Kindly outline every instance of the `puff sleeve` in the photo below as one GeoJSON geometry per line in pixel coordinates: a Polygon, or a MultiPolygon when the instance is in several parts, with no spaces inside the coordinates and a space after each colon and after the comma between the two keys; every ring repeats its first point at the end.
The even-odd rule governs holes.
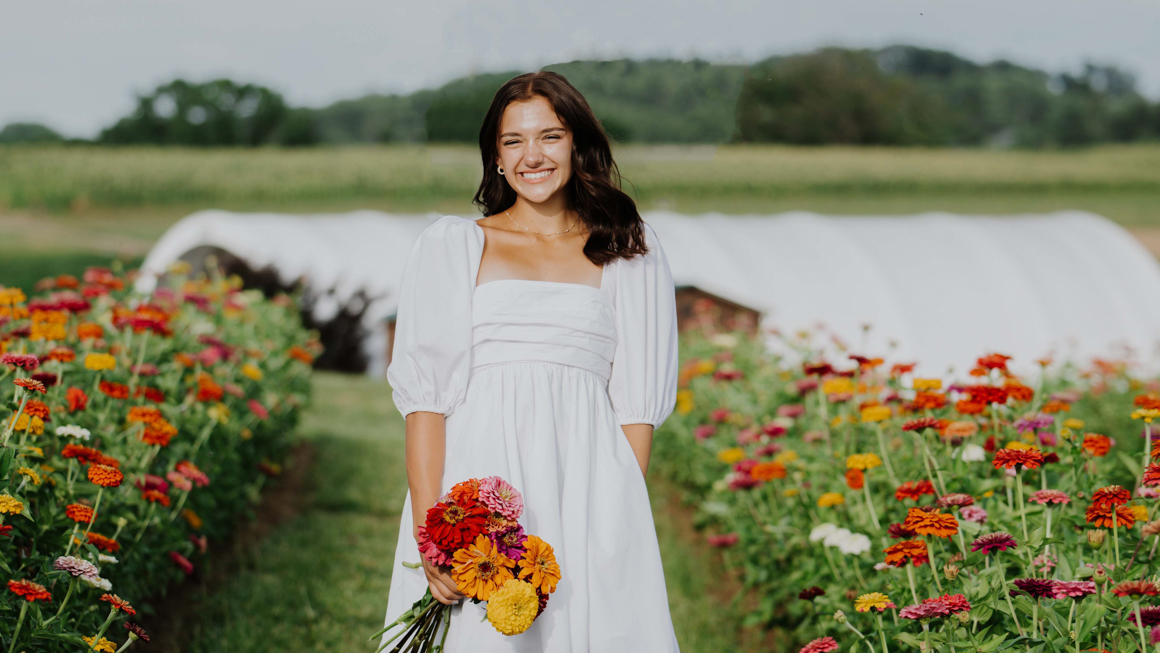
{"type": "Polygon", "coordinates": [[[423,231],[409,253],[400,287],[393,347],[387,375],[395,405],[404,416],[417,411],[451,414],[464,399],[471,367],[472,323],[472,296],[483,248],[483,233],[471,220],[455,216],[444,216],[423,231]]]}
{"type": "Polygon", "coordinates": [[[614,276],[613,301],[616,317],[618,339],[608,389],[614,411],[620,424],[649,424],[658,428],[675,408],[679,367],[674,283],[665,254],[653,229],[647,223],[644,227],[648,253],[629,260],[619,259],[611,265],[614,276]]]}

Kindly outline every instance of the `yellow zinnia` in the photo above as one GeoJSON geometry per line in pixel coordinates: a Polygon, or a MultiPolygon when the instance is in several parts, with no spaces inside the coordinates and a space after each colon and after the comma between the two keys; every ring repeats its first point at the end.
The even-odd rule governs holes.
{"type": "Polygon", "coordinates": [[[744,450],[738,447],[734,447],[718,451],[717,456],[718,460],[727,464],[733,464],[745,458],[745,454],[744,450]]]}
{"type": "Polygon", "coordinates": [[[17,469],[17,473],[25,476],[35,485],[41,485],[42,480],[39,474],[31,468],[22,466],[17,469]]]}
{"type": "Polygon", "coordinates": [[[788,449],[779,453],[773,460],[783,464],[787,464],[795,462],[799,459],[799,455],[793,449],[788,449]]]}
{"type": "Polygon", "coordinates": [[[1148,518],[1148,510],[1146,506],[1140,505],[1134,505],[1129,507],[1132,511],[1136,520],[1142,522],[1146,521],[1148,518]]]}
{"type": "Polygon", "coordinates": [[[817,506],[825,508],[843,504],[846,501],[843,494],[835,492],[829,492],[820,496],[817,502],[817,506]]]}
{"type": "Polygon", "coordinates": [[[859,612],[867,612],[872,609],[877,609],[881,611],[893,606],[893,604],[887,595],[879,592],[874,592],[858,596],[855,602],[855,609],[859,612]]]}
{"type": "Polygon", "coordinates": [[[84,362],[85,369],[96,371],[116,369],[116,360],[113,355],[93,352],[86,355],[84,362]]]}
{"type": "Polygon", "coordinates": [[[913,389],[917,391],[931,391],[940,390],[942,387],[942,381],[939,379],[933,379],[917,378],[913,380],[913,389]]]}
{"type": "Polygon", "coordinates": [[[22,513],[24,509],[24,504],[9,495],[4,494],[0,496],[0,514],[18,515],[22,513]]]}
{"type": "Polygon", "coordinates": [[[515,579],[510,579],[492,594],[487,604],[487,618],[496,630],[505,635],[517,635],[527,630],[534,621],[539,608],[539,599],[531,584],[515,579]]]}
{"type": "Polygon", "coordinates": [[[537,536],[531,535],[526,540],[524,554],[518,563],[520,568],[519,578],[529,580],[533,588],[538,588],[541,594],[548,594],[555,591],[557,584],[561,577],[561,572],[552,548],[549,544],[537,536]]]}
{"type": "Polygon", "coordinates": [[[841,377],[826,380],[822,385],[822,392],[827,395],[840,394],[844,394],[853,392],[853,385],[849,378],[841,377]]]}
{"type": "Polygon", "coordinates": [[[689,390],[684,390],[678,391],[676,398],[676,410],[679,415],[687,415],[691,413],[695,406],[693,400],[693,393],[689,390]]]}
{"type": "Polygon", "coordinates": [[[852,455],[847,458],[847,469],[867,470],[875,468],[882,465],[882,460],[875,453],[864,453],[862,454],[856,454],[852,455]]]}
{"type": "Polygon", "coordinates": [[[89,646],[90,650],[94,650],[103,653],[115,653],[117,644],[103,637],[94,646],[95,637],[84,636],[83,639],[89,646]]]}
{"type": "Polygon", "coordinates": [[[241,373],[248,378],[255,381],[260,381],[263,377],[263,372],[253,364],[247,363],[241,367],[241,373]]]}
{"type": "Polygon", "coordinates": [[[1082,420],[1074,418],[1069,418],[1063,421],[1063,425],[1065,428],[1077,430],[1083,429],[1086,423],[1082,420]]]}
{"type": "Polygon", "coordinates": [[[516,563],[498,550],[486,535],[479,534],[473,544],[455,551],[452,574],[460,592],[483,601],[489,600],[491,594],[509,580],[514,578],[512,570],[516,563]]]}
{"type": "Polygon", "coordinates": [[[891,418],[891,408],[884,406],[869,406],[861,411],[861,422],[878,422],[891,418]]]}
{"type": "Polygon", "coordinates": [[[1142,419],[1147,423],[1151,423],[1153,419],[1160,418],[1160,409],[1139,409],[1132,412],[1131,417],[1133,419],[1142,419]]]}
{"type": "Polygon", "coordinates": [[[797,496],[799,492],[798,488],[787,488],[782,491],[783,496],[790,498],[797,496]]]}
{"type": "Polygon", "coordinates": [[[1005,448],[1015,450],[1025,450],[1030,449],[1035,447],[1027,443],[1019,441],[1011,441],[1007,443],[1005,448]]]}

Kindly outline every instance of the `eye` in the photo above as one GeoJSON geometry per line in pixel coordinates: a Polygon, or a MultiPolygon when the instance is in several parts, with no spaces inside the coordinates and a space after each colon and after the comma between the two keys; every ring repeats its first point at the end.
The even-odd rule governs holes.
{"type": "Polygon", "coordinates": [[[505,146],[512,145],[518,143],[518,141],[513,140],[509,140],[504,143],[505,146]]]}
{"type": "Polygon", "coordinates": [[[545,138],[548,139],[553,139],[558,140],[560,137],[557,135],[549,135],[545,138]]]}

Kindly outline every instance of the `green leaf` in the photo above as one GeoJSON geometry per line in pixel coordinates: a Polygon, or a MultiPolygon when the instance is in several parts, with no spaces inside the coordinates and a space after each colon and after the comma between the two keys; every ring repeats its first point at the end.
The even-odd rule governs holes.
{"type": "Polygon", "coordinates": [[[1133,476],[1140,476],[1142,473],[1142,469],[1140,465],[1140,461],[1138,457],[1130,455],[1123,451],[1118,450],[1117,453],[1118,457],[1129,470],[1133,476]]]}
{"type": "Polygon", "coordinates": [[[1076,631],[1080,633],[1086,633],[1093,630],[1107,612],[1107,607],[1095,601],[1085,602],[1077,622],[1076,631]]]}
{"type": "Polygon", "coordinates": [[[1007,638],[1007,634],[1001,633],[994,636],[989,640],[980,645],[979,650],[984,653],[987,653],[998,650],[999,646],[1005,642],[1007,638]]]}
{"type": "Polygon", "coordinates": [[[908,646],[916,648],[923,648],[923,643],[919,638],[907,633],[900,633],[894,636],[894,639],[908,646]]]}

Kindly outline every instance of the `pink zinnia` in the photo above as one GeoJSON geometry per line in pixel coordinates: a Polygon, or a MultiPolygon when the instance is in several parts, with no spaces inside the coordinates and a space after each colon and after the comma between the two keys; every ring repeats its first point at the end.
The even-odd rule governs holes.
{"type": "Polygon", "coordinates": [[[945,603],[936,599],[927,599],[922,603],[905,607],[900,610],[899,616],[905,619],[917,620],[938,618],[948,616],[952,613],[950,609],[945,603]]]}
{"type": "Polygon", "coordinates": [[[479,494],[481,500],[491,511],[496,512],[511,520],[517,520],[522,513],[523,507],[522,496],[513,486],[499,476],[490,476],[480,481],[479,494]]]}
{"type": "Polygon", "coordinates": [[[780,417],[786,417],[795,418],[805,414],[805,407],[801,404],[784,404],[786,405],[779,406],[777,410],[777,415],[780,417]]]}
{"type": "Polygon", "coordinates": [[[0,358],[0,363],[22,368],[26,370],[32,370],[39,367],[40,362],[37,356],[32,354],[4,353],[0,358]]]}
{"type": "Polygon", "coordinates": [[[170,482],[172,482],[175,488],[182,491],[190,491],[193,486],[190,480],[176,471],[169,471],[166,475],[170,482]]]}
{"type": "Polygon", "coordinates": [[[827,653],[838,650],[839,647],[836,641],[831,637],[823,637],[812,640],[798,652],[801,653],[827,653]]]}
{"type": "Polygon", "coordinates": [[[722,548],[733,546],[739,541],[739,535],[736,533],[728,533],[730,534],[712,535],[708,535],[707,540],[710,545],[715,547],[722,548]]]}
{"type": "Polygon", "coordinates": [[[264,420],[268,418],[269,414],[266,408],[258,401],[254,399],[250,399],[247,403],[247,406],[252,413],[260,419],[264,420]]]}
{"type": "Polygon", "coordinates": [[[1048,489],[1035,491],[1027,501],[1037,503],[1042,505],[1051,504],[1066,504],[1070,502],[1070,497],[1064,492],[1057,490],[1048,489]]]}
{"type": "Polygon", "coordinates": [[[1017,544],[1015,539],[1009,534],[1005,532],[1000,531],[981,536],[974,541],[971,546],[971,552],[982,551],[986,556],[996,551],[1003,551],[1016,548],[1017,544]]]}
{"type": "Polygon", "coordinates": [[[451,566],[452,558],[438,548],[430,539],[425,526],[420,526],[419,531],[418,548],[421,554],[432,564],[438,566],[451,566]]]}
{"type": "Polygon", "coordinates": [[[974,501],[973,497],[969,494],[957,493],[953,493],[944,495],[938,499],[937,504],[942,507],[949,507],[953,506],[964,507],[973,505],[974,501]]]}
{"type": "Polygon", "coordinates": [[[1092,581],[1056,581],[1054,586],[1055,596],[1058,599],[1070,598],[1077,599],[1081,599],[1089,595],[1096,593],[1096,584],[1092,581]]]}
{"type": "Polygon", "coordinates": [[[709,438],[716,434],[717,430],[716,425],[710,424],[706,424],[695,427],[694,432],[695,438],[698,440],[704,440],[709,438]]]}
{"type": "Polygon", "coordinates": [[[192,574],[194,570],[193,564],[186,558],[177,551],[170,551],[169,555],[172,561],[183,570],[186,575],[192,574]]]}
{"type": "Polygon", "coordinates": [[[959,515],[963,520],[980,524],[984,524],[987,522],[988,514],[984,508],[976,505],[972,505],[960,508],[959,515]]]}

